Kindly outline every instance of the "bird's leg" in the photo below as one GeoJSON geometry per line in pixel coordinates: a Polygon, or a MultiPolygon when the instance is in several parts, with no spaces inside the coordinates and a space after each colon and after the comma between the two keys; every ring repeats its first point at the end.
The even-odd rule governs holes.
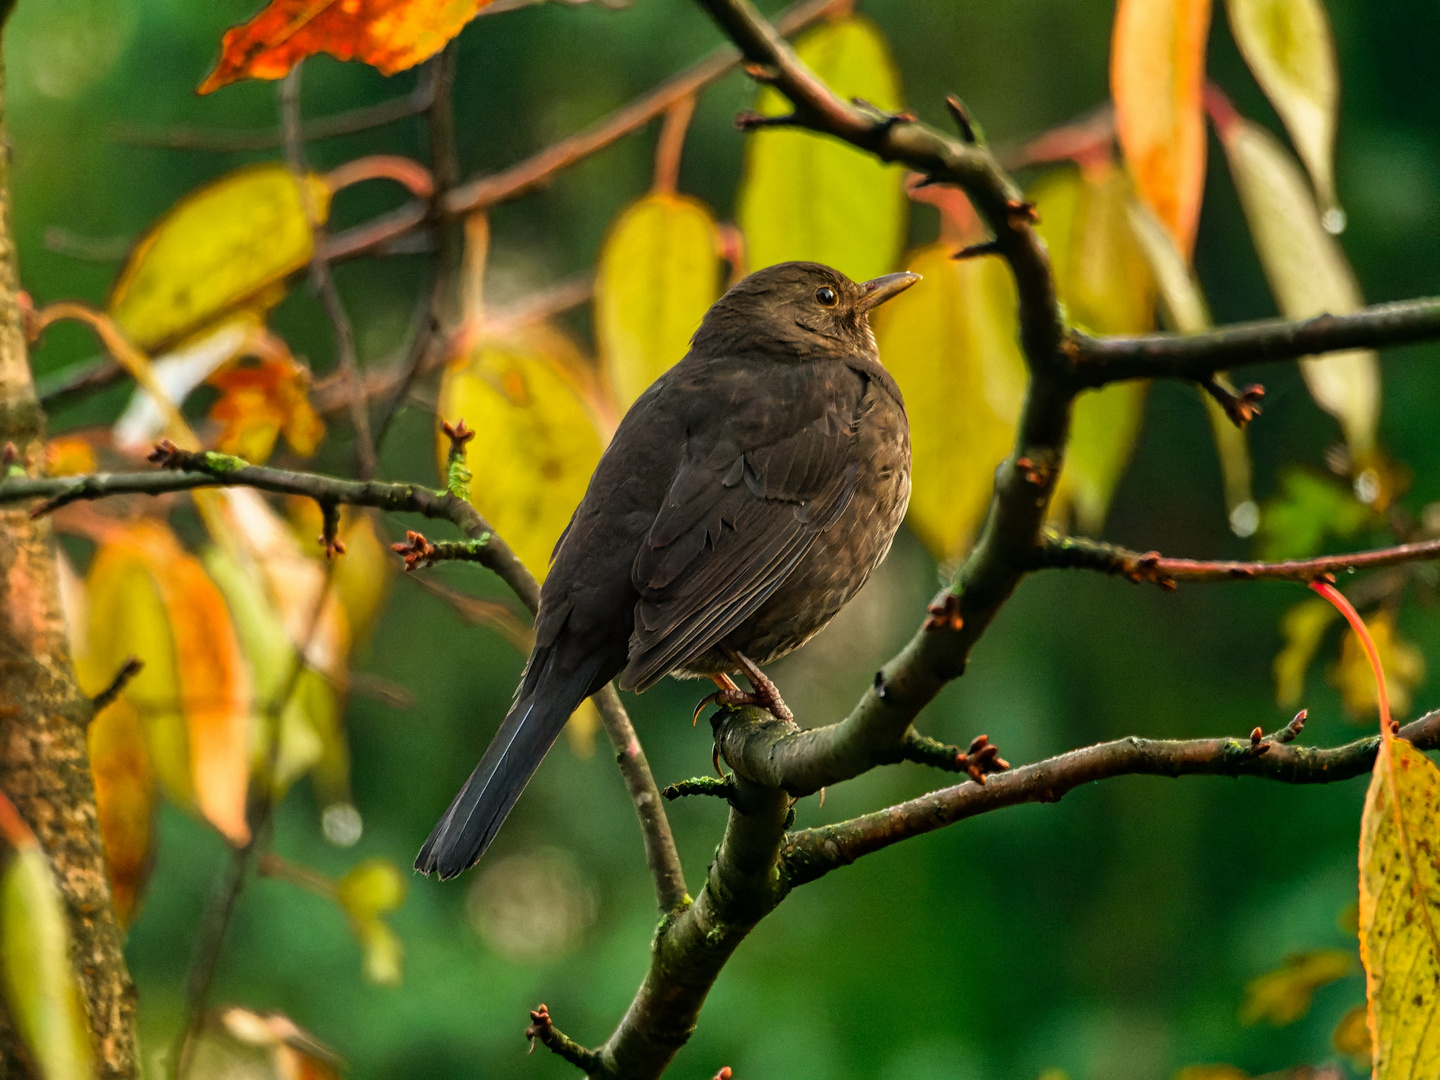
{"type": "Polygon", "coordinates": [[[743,695],[744,701],[724,701],[724,690],[716,700],[726,704],[743,704],[756,705],[765,709],[778,719],[794,724],[794,716],[781,697],[777,687],[759,668],[755,663],[742,653],[722,643],[721,648],[730,659],[740,667],[753,688],[751,693],[743,695]]]}

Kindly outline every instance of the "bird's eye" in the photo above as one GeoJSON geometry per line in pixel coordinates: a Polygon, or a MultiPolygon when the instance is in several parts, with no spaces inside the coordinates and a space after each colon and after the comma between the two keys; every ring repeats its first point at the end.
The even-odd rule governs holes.
{"type": "Polygon", "coordinates": [[[815,297],[816,301],[822,305],[828,307],[834,307],[838,302],[838,296],[835,290],[828,286],[823,286],[816,290],[815,297]]]}

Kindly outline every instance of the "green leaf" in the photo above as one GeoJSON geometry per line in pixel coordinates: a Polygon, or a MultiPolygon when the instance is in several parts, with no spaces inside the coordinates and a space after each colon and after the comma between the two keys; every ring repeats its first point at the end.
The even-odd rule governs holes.
{"type": "Polygon", "coordinates": [[[661,374],[686,354],[690,339],[718,292],[720,266],[716,223],[708,208],[696,199],[656,191],[627,206],[613,222],[600,252],[595,287],[596,338],[603,372],[619,408],[627,408],[661,374]]]}
{"type": "Polygon", "coordinates": [[[1354,498],[1349,490],[1327,477],[1302,469],[1288,469],[1282,474],[1280,491],[1264,505],[1257,545],[1259,558],[1269,561],[1277,561],[1308,558],[1319,553],[1329,538],[1348,539],[1379,520],[1374,512],[1354,498]]]}
{"type": "Polygon", "coordinates": [[[71,962],[71,943],[63,904],[46,856],[32,838],[17,848],[0,876],[0,949],[3,953],[3,985],[5,1005],[15,1029],[31,1057],[42,1080],[92,1080],[93,1057],[86,1014],[71,962]]]}
{"type": "Polygon", "coordinates": [[[364,969],[367,980],[382,985],[396,985],[401,981],[403,948],[397,934],[380,918],[402,905],[406,894],[406,881],[397,868],[388,860],[378,857],[361,861],[335,884],[336,899],[348,916],[364,953],[364,969]]]}
{"type": "MultiPolygon", "coordinates": [[[[788,260],[809,260],[828,264],[860,282],[892,270],[904,240],[907,204],[903,189],[904,170],[831,138],[797,129],[760,129],[750,136],[736,215],[746,239],[748,265],[752,270],[788,260]]],[[[858,97],[883,110],[896,111],[903,105],[899,76],[882,35],[870,20],[855,15],[811,30],[795,46],[801,59],[842,98],[858,97]]],[[[780,92],[767,87],[757,97],[756,112],[770,117],[790,111],[780,92]]]]}
{"type": "Polygon", "coordinates": [[[1255,77],[1279,115],[1309,173],[1324,214],[1323,221],[1329,232],[1338,233],[1343,228],[1344,216],[1337,204],[1334,180],[1334,150],[1339,92],[1339,82],[1333,37],[1325,9],[1320,0],[1226,0],[1232,34],[1255,77]]]}

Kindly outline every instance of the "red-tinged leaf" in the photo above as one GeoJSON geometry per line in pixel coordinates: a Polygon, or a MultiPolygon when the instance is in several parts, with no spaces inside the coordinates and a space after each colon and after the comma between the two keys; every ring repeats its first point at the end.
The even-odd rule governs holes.
{"type": "Polygon", "coordinates": [[[216,445],[221,452],[237,455],[253,463],[261,463],[268,459],[281,432],[293,450],[302,457],[312,456],[324,434],[325,425],[309,402],[310,372],[287,353],[263,359],[257,364],[228,368],[209,377],[208,382],[222,391],[222,396],[211,406],[210,417],[223,426],[216,445]]]}
{"type": "Polygon", "coordinates": [[[91,723],[88,732],[88,754],[96,795],[97,809],[115,913],[122,927],[130,926],[139,910],[141,895],[153,865],[155,850],[155,817],[158,789],[143,724],[132,702],[122,697],[103,710],[91,723]]]}
{"type": "Polygon", "coordinates": [[[0,988],[11,1025],[25,1047],[39,1080],[92,1080],[93,1054],[84,1006],[72,963],[72,950],[66,912],[48,859],[9,799],[0,794],[0,832],[13,850],[0,874],[0,988]]]}
{"type": "Polygon", "coordinates": [[[1206,46],[1211,14],[1210,0],[1120,0],[1114,23],[1110,71],[1118,136],[1139,194],[1168,229],[1187,262],[1193,249],[1203,192],[1206,152],[1202,99],[1206,46]]]}
{"type": "Polygon", "coordinates": [[[140,519],[114,531],[99,548],[87,578],[89,612],[86,654],[77,656],[77,669],[86,692],[94,693],[106,686],[127,657],[136,656],[145,664],[123,693],[144,718],[155,768],[169,792],[183,805],[194,807],[235,845],[249,841],[245,812],[252,705],[251,682],[226,602],[197,559],[182,549],[173,533],[159,521],[140,519]]]}
{"type": "Polygon", "coordinates": [[[272,0],[258,15],[224,33],[220,62],[197,90],[203,95],[243,78],[276,79],[284,77],[298,61],[323,51],[341,60],[360,60],[388,75],[410,68],[439,52],[490,0],[272,0]]]}

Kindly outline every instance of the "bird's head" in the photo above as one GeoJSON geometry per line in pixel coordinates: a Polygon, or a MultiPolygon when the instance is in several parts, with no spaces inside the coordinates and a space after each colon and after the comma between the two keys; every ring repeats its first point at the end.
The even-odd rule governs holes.
{"type": "Polygon", "coordinates": [[[921,279],[917,274],[902,271],[859,284],[826,265],[808,262],[786,262],[755,271],[727,291],[707,312],[692,342],[692,350],[702,355],[725,356],[759,352],[778,354],[779,358],[811,359],[827,356],[877,356],[877,348],[869,324],[869,312],[921,279]]]}

